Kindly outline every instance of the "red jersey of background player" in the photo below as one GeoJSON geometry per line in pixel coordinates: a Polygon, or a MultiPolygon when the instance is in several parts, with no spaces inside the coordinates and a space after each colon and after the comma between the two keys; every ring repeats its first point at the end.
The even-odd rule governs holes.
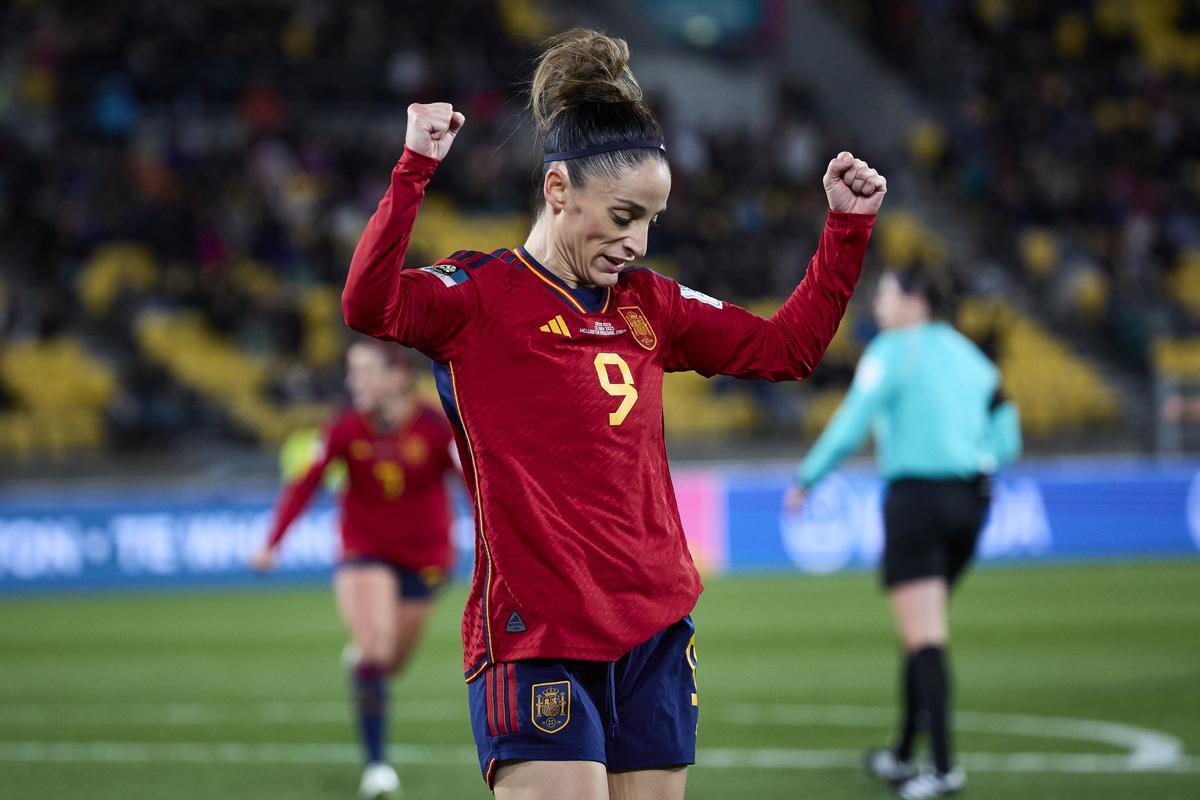
{"type": "Polygon", "coordinates": [[[276,509],[269,545],[275,547],[318,489],[324,470],[334,458],[345,461],[348,481],[341,498],[342,559],[377,558],[414,571],[429,567],[448,570],[454,558],[450,534],[451,513],[445,474],[458,469],[452,458],[452,434],[442,415],[427,407],[418,406],[408,422],[394,430],[384,430],[354,410],[344,411],[323,434],[322,450],[307,472],[286,487],[276,509]]]}
{"type": "Polygon", "coordinates": [[[778,380],[805,378],[816,365],[835,332],[858,277],[875,216],[831,212],[804,281],[770,321],[687,288],[648,270],[625,270],[612,289],[571,289],[520,249],[490,254],[459,252],[429,268],[400,270],[411,228],[426,185],[438,161],[406,150],[393,172],[390,187],[367,226],[353,258],[342,302],[347,323],[362,332],[414,346],[438,362],[439,387],[455,433],[475,508],[477,542],[474,578],[463,621],[464,663],[468,680],[492,662],[539,658],[613,661],[691,611],[702,587],[684,538],[664,450],[662,373],[685,370],[778,380]]]}

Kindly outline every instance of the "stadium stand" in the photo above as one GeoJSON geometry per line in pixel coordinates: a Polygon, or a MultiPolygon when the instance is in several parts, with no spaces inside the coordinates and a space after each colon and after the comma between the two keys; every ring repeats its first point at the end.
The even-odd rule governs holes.
{"type": "MultiPolygon", "coordinates": [[[[520,243],[527,223],[533,156],[521,125],[520,87],[494,77],[520,74],[535,39],[554,27],[537,3],[451,1],[398,18],[320,2],[300,7],[260,4],[234,27],[220,3],[185,10],[146,1],[68,14],[56,3],[19,4],[3,11],[6,80],[16,91],[0,109],[0,232],[6,242],[1,322],[5,353],[72,351],[92,389],[62,390],[80,420],[59,426],[38,422],[63,409],[26,384],[76,386],[54,379],[66,361],[15,360],[6,370],[2,451],[19,459],[80,448],[136,448],[174,436],[199,414],[217,437],[276,445],[293,428],[318,420],[339,397],[342,334],[336,300],[348,258],[399,149],[407,100],[454,97],[469,115],[473,138],[441,172],[414,234],[414,259],[433,259],[465,244],[483,250],[520,243]],[[468,59],[449,59],[442,44],[449,29],[468,59]]],[[[965,306],[960,324],[999,357],[1009,390],[1021,405],[1033,448],[1069,433],[1118,428],[1123,411],[1103,369],[1075,352],[1062,332],[1067,321],[1108,331],[1115,354],[1164,315],[1175,334],[1190,333],[1200,314],[1195,175],[1180,192],[1179,207],[1151,232],[1145,211],[1162,202],[1165,190],[1121,148],[1141,135],[1166,137],[1167,153],[1182,148],[1193,128],[1175,72],[1191,68],[1178,18],[1122,16],[1104,2],[1084,14],[1053,15],[1030,4],[988,2],[939,13],[908,3],[858,4],[849,12],[872,40],[935,34],[935,52],[953,58],[952,36],[967,35],[990,59],[972,69],[932,69],[916,47],[880,46],[921,90],[947,99],[944,121],[927,120],[912,130],[909,149],[925,180],[962,192],[984,238],[1038,302],[1031,305],[988,294],[965,306]],[[1017,120],[1029,117],[1026,139],[1054,143],[1067,134],[1063,108],[1085,138],[1044,175],[1045,152],[1015,153],[1005,145],[1017,120]],[[1115,54],[1133,61],[1118,111],[1100,102],[1086,78],[1089,64],[1115,54]],[[1012,60],[1008,42],[1044,27],[1057,43],[1053,62],[1012,60]],[[1043,109],[1012,115],[1001,103],[1044,80],[1043,109]],[[1075,150],[1110,165],[1110,172],[1081,184],[1069,167],[1075,150]],[[1144,119],[1135,100],[1147,84],[1162,94],[1165,108],[1144,119]],[[1144,63],[1162,69],[1134,83],[1144,63]]],[[[803,87],[779,85],[779,116],[754,130],[698,131],[663,108],[676,178],[670,210],[653,236],[649,264],[691,285],[769,313],[789,289],[815,238],[825,205],[818,181],[830,143],[803,87]]],[[[675,375],[666,385],[667,425],[673,439],[708,441],[815,431],[844,389],[871,329],[866,306],[860,302],[809,387],[771,387],[675,375]]],[[[946,245],[910,210],[896,205],[880,227],[869,270],[918,259],[950,268],[946,245]]]]}
{"type": "Polygon", "coordinates": [[[1152,366],[1155,337],[1194,333],[1200,321],[1200,281],[1196,255],[1200,242],[1200,166],[1195,145],[1200,131],[1196,77],[1200,70],[1200,18],[1193,4],[1166,2],[1129,3],[1118,0],[1065,4],[989,0],[962,4],[891,2],[838,4],[839,10],[937,107],[941,120],[914,131],[911,143],[928,178],[954,193],[973,213],[992,250],[1024,273],[1021,277],[1048,300],[1040,310],[1058,324],[1079,325],[1105,335],[1112,352],[1143,368],[1152,366]]]}
{"type": "Polygon", "coordinates": [[[58,460],[73,450],[98,450],[105,441],[104,411],[115,394],[115,375],[105,363],[88,355],[79,340],[71,336],[58,336],[39,340],[27,339],[4,345],[0,352],[0,379],[11,405],[0,413],[0,451],[23,459],[40,452],[58,460]]]}

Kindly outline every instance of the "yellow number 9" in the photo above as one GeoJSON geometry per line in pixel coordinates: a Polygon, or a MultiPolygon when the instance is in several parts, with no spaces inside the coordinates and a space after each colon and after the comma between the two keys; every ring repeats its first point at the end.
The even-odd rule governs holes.
{"type": "Polygon", "coordinates": [[[389,499],[395,498],[403,494],[405,483],[403,470],[397,462],[387,461],[381,461],[374,465],[373,472],[380,485],[385,497],[389,499]]]}
{"type": "Polygon", "coordinates": [[[621,397],[622,401],[617,409],[609,414],[609,426],[617,426],[621,425],[637,401],[638,393],[633,384],[633,378],[630,368],[622,357],[613,353],[599,353],[594,360],[594,364],[600,384],[605,392],[615,397],[621,397]],[[621,382],[615,384],[610,378],[608,367],[613,366],[618,368],[621,378],[621,382]]]}

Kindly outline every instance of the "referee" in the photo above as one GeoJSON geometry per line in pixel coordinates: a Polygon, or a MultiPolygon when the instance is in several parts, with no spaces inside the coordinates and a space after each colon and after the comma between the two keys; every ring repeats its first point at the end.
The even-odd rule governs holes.
{"type": "Polygon", "coordinates": [[[962,789],[966,773],[952,765],[948,717],[950,685],[946,651],[948,594],[972,558],[989,502],[989,475],[1019,456],[1021,443],[1016,407],[1004,400],[999,387],[999,371],[976,346],[943,320],[950,300],[938,276],[920,264],[883,274],[873,305],[880,333],[865,351],[844,402],[799,468],[785,502],[790,511],[802,508],[807,492],[861,445],[873,424],[881,473],[889,484],[884,508],[885,540],[882,574],[904,651],[902,662],[904,709],[895,746],[867,753],[867,769],[876,777],[895,784],[904,800],[940,797],[962,789]],[[928,729],[934,769],[920,773],[913,764],[914,739],[919,725],[928,729]]]}

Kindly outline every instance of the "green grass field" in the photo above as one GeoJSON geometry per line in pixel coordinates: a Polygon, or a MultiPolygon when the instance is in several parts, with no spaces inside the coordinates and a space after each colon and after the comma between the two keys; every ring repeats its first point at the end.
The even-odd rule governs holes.
{"type": "MultiPolygon", "coordinates": [[[[358,758],[339,659],[343,639],[328,588],[274,589],[267,583],[257,591],[8,599],[0,603],[0,797],[100,800],[138,798],[353,798],[358,779],[358,758]]],[[[1199,798],[1200,778],[1200,561],[983,569],[970,576],[952,611],[960,747],[970,774],[969,798],[1199,798]]],[[[893,715],[895,652],[885,603],[868,574],[822,577],[778,576],[711,580],[697,612],[701,709],[700,764],[690,772],[688,798],[885,798],[887,793],[862,775],[856,764],[861,749],[886,740],[893,715]]],[[[442,599],[424,645],[412,667],[394,686],[393,753],[409,798],[488,798],[475,766],[460,672],[458,625],[464,590],[461,585],[442,599]]]]}

